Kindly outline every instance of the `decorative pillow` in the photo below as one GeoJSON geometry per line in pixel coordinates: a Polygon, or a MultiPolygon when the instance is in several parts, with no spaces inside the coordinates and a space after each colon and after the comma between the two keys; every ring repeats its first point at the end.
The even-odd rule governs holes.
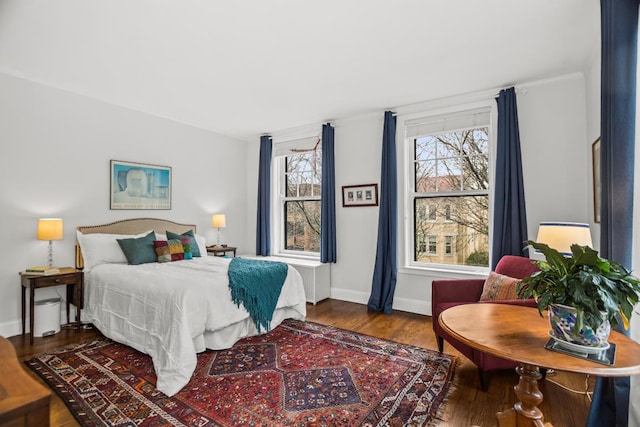
{"type": "MultiPolygon", "coordinates": [[[[203,239],[205,238],[201,236],[197,234],[196,233],[195,237],[197,244],[201,254],[205,252],[206,252],[206,240],[203,239]],[[200,239],[202,239],[202,243],[201,245],[200,239]]],[[[166,234],[162,234],[156,233],[156,240],[168,240],[166,234]]],[[[182,237],[179,239],[188,238],[189,238],[189,246],[191,246],[191,239],[188,237],[182,237]]],[[[192,252],[192,248],[190,251],[192,252]]]]}
{"type": "Polygon", "coordinates": [[[168,240],[175,239],[179,239],[183,237],[190,237],[190,243],[192,251],[192,255],[195,257],[200,257],[201,253],[197,244],[196,238],[193,230],[190,230],[182,234],[179,234],[168,231],[166,231],[166,235],[168,240]]]}
{"type": "MultiPolygon", "coordinates": [[[[170,239],[165,241],[155,240],[153,243],[157,257],[157,262],[168,262],[181,260],[185,259],[184,247],[184,243],[179,239],[170,239]]],[[[189,238],[184,238],[184,241],[188,242],[189,238]]]]}
{"type": "Polygon", "coordinates": [[[517,293],[516,290],[517,283],[522,280],[503,275],[494,272],[490,272],[489,276],[485,281],[480,299],[480,301],[511,300],[520,298],[517,293]]]}
{"type": "Polygon", "coordinates": [[[116,239],[130,265],[136,265],[155,262],[157,261],[153,243],[156,239],[155,233],[152,231],[143,237],[137,238],[116,239]]]}
{"type": "Polygon", "coordinates": [[[184,253],[184,258],[185,260],[189,260],[193,258],[193,256],[191,244],[191,239],[187,237],[184,237],[180,238],[181,243],[182,241],[184,253]]]}
{"type": "Polygon", "coordinates": [[[150,231],[135,235],[112,234],[102,233],[98,233],[84,234],[77,230],[77,240],[82,252],[84,264],[84,271],[88,272],[96,265],[112,263],[126,264],[128,261],[123,251],[119,245],[116,239],[143,237],[149,233],[150,231]]]}

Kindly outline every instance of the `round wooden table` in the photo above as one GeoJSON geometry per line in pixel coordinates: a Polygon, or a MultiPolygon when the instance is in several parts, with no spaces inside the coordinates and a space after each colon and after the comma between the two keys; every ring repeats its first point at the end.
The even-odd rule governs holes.
{"type": "Polygon", "coordinates": [[[588,374],[599,376],[627,376],[640,374],[640,344],[617,332],[611,332],[608,342],[616,344],[615,364],[610,366],[577,357],[548,350],[545,345],[549,339],[549,324],[546,316],[541,317],[536,308],[504,304],[481,303],[462,305],[450,308],[441,313],[438,320],[443,329],[460,341],[478,350],[520,363],[516,370],[520,377],[519,383],[513,388],[519,400],[512,409],[497,414],[498,426],[545,426],[543,414],[537,406],[542,402],[543,397],[536,382],[541,378],[539,367],[588,374]]]}

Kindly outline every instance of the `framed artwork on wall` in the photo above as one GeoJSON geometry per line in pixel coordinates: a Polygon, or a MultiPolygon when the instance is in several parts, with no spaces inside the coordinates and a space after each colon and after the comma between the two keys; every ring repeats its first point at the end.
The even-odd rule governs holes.
{"type": "Polygon", "coordinates": [[[342,207],[378,206],[378,184],[366,184],[362,185],[342,186],[342,207]]]}
{"type": "Polygon", "coordinates": [[[146,209],[150,210],[171,209],[171,192],[172,172],[171,167],[115,160],[111,160],[110,165],[111,176],[110,183],[110,209],[114,210],[133,209],[146,209]]]}
{"type": "Polygon", "coordinates": [[[600,179],[601,181],[600,164],[600,136],[592,143],[592,166],[593,178],[594,218],[594,222],[600,223],[601,199],[601,186],[600,179]]]}

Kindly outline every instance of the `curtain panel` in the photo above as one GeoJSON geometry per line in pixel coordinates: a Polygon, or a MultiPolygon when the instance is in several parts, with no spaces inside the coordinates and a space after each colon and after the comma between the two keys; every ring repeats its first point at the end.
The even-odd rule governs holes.
{"type": "Polygon", "coordinates": [[[256,242],[256,255],[260,255],[267,256],[271,255],[271,231],[270,227],[271,219],[271,169],[272,147],[272,138],[267,135],[260,138],[260,150],[258,180],[257,211],[256,242]]]}
{"type": "MultiPolygon", "coordinates": [[[[634,164],[636,97],[637,43],[639,0],[601,0],[601,190],[601,235],[600,252],[602,257],[616,260],[627,268],[631,268],[632,260],[633,204],[634,188],[633,184],[634,164]]],[[[601,377],[597,379],[587,423],[588,427],[604,426],[628,426],[630,377],[605,378],[601,377]]],[[[626,334],[630,333],[619,327],[618,331],[626,334]]]]}
{"type": "Polygon", "coordinates": [[[496,168],[496,175],[494,187],[494,219],[492,239],[491,267],[493,271],[501,258],[506,255],[528,256],[528,252],[524,247],[524,243],[527,239],[527,225],[519,131],[516,95],[514,87],[509,89],[501,90],[497,99],[498,111],[498,122],[496,168]]]}
{"type": "Polygon", "coordinates": [[[397,278],[397,173],[396,150],[396,118],[392,112],[386,111],[384,117],[384,123],[382,151],[380,198],[377,247],[371,294],[368,303],[368,309],[375,311],[381,311],[387,314],[391,313],[397,278]]]}
{"type": "Polygon", "coordinates": [[[334,145],[334,128],[329,124],[324,124],[322,128],[322,183],[321,206],[321,255],[320,259],[322,263],[335,263],[337,258],[336,243],[336,223],[335,200],[335,168],[334,145]]]}

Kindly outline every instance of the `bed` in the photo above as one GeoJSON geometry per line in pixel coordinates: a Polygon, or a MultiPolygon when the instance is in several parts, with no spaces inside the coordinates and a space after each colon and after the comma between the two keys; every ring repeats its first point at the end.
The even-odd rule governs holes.
{"type": "MultiPolygon", "coordinates": [[[[77,227],[76,264],[85,271],[85,294],[83,319],[94,324],[105,336],[151,356],[157,379],[156,389],[171,397],[187,384],[196,366],[196,354],[205,350],[230,348],[239,338],[260,334],[256,324],[242,304],[238,305],[232,302],[228,276],[230,258],[207,256],[205,239],[197,234],[195,225],[178,223],[161,219],[139,218],[101,225],[77,227]],[[151,232],[155,231],[155,241],[166,239],[167,232],[183,235],[192,233],[193,258],[168,262],[146,262],[131,266],[116,239],[129,239],[136,242],[151,232]],[[198,249],[201,256],[195,256],[198,249]]],[[[301,276],[294,268],[289,267],[270,322],[271,330],[288,318],[303,320],[306,315],[306,301],[301,276]]]]}

